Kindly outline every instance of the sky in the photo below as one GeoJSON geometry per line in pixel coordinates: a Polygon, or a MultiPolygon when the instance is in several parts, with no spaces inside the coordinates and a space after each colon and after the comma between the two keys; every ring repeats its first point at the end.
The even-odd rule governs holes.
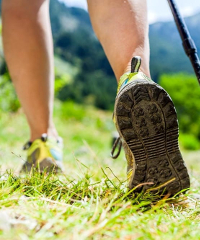
{"type": "MultiPolygon", "coordinates": [[[[148,12],[149,22],[152,23],[158,21],[165,21],[172,20],[172,16],[168,5],[167,0],[147,0],[148,2],[148,12]]],[[[200,12],[200,0],[176,0],[176,2],[183,16],[189,16],[195,14],[195,13],[200,12]]],[[[87,5],[86,0],[59,0],[63,2],[64,2],[69,6],[74,6],[83,8],[87,10],[87,5]]]]}

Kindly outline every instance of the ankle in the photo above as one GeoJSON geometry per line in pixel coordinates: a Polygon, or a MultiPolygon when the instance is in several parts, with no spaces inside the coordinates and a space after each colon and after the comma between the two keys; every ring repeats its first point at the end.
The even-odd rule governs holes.
{"type": "Polygon", "coordinates": [[[58,139],[58,135],[57,131],[55,127],[49,127],[51,128],[41,130],[39,131],[31,131],[30,141],[32,142],[37,139],[41,138],[42,134],[46,133],[48,136],[53,138],[58,139]]]}

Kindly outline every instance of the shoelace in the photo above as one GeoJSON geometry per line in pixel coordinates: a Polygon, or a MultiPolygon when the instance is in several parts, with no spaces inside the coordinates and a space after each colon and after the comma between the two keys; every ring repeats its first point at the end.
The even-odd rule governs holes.
{"type": "Polygon", "coordinates": [[[111,156],[113,159],[117,159],[120,154],[122,147],[122,142],[119,136],[118,139],[117,137],[113,145],[111,152],[111,156]],[[115,152],[118,147],[118,150],[115,155],[115,152]]]}

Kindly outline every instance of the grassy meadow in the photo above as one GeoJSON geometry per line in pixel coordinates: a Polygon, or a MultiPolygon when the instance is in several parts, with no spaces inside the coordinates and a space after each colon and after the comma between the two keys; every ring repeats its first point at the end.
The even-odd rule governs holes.
{"type": "MultiPolygon", "coordinates": [[[[126,173],[126,163],[123,151],[118,159],[114,160],[110,157],[112,134],[115,130],[112,120],[112,110],[115,97],[117,84],[112,70],[100,44],[94,36],[88,14],[81,8],[69,8],[56,0],[51,0],[50,11],[55,53],[55,107],[54,118],[59,133],[64,140],[64,157],[65,173],[59,176],[33,173],[26,175],[19,175],[19,171],[26,158],[26,152],[21,149],[29,137],[29,129],[13,87],[3,55],[1,39],[1,25],[0,29],[0,240],[51,240],[55,239],[68,240],[166,240],[196,240],[200,239],[200,112],[200,93],[198,84],[194,75],[188,75],[193,72],[187,61],[181,46],[177,47],[179,39],[178,33],[170,23],[156,23],[150,26],[151,60],[152,77],[162,85],[169,93],[173,100],[177,110],[181,132],[180,136],[182,152],[191,177],[191,187],[186,194],[172,197],[166,196],[161,197],[147,193],[135,195],[134,190],[129,192],[127,188],[126,173]],[[73,25],[74,29],[65,27],[73,25]],[[171,38],[169,40],[164,32],[171,38]]],[[[199,22],[196,15],[187,20],[195,36],[195,43],[199,37],[198,30],[199,22]]]]}
{"type": "Polygon", "coordinates": [[[13,114],[0,113],[0,124],[1,128],[0,135],[0,161],[1,165],[0,182],[0,239],[24,239],[73,239],[121,239],[126,240],[139,239],[143,240],[150,239],[154,240],[161,239],[200,239],[200,182],[199,172],[200,168],[200,151],[182,151],[191,176],[191,189],[184,195],[176,196],[170,199],[166,195],[159,199],[156,195],[143,194],[135,197],[134,191],[128,192],[126,185],[126,164],[123,154],[116,160],[110,159],[111,139],[112,133],[115,129],[112,120],[112,113],[85,106],[78,105],[71,102],[62,104],[56,100],[55,114],[55,120],[59,133],[64,139],[65,146],[64,151],[64,157],[65,173],[60,176],[31,174],[26,176],[19,176],[18,172],[26,157],[26,153],[22,151],[22,146],[28,139],[28,127],[23,114],[21,110],[13,114]]]}

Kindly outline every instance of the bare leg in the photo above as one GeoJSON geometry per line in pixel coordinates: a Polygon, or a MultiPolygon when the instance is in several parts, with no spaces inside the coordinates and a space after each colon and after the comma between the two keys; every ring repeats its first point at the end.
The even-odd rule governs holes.
{"type": "Polygon", "coordinates": [[[57,134],[52,121],[54,77],[53,66],[53,50],[52,37],[49,19],[49,0],[33,0],[29,1],[25,0],[3,0],[2,7],[3,35],[3,42],[6,59],[11,76],[29,124],[31,132],[31,140],[33,140],[40,137],[42,133],[48,133],[49,135],[57,137],[57,134]]]}
{"type": "Polygon", "coordinates": [[[132,57],[138,55],[142,57],[142,63],[141,70],[148,76],[150,76],[149,65],[149,46],[148,33],[147,10],[146,1],[136,0],[88,0],[89,11],[94,30],[102,45],[114,71],[118,81],[123,72],[130,71],[130,65],[132,57]]]}

